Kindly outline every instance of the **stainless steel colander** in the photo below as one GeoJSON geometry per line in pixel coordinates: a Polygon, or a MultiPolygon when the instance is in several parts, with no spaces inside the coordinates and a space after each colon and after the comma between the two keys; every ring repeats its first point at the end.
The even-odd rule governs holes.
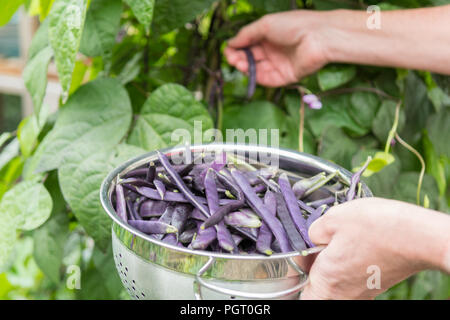
{"type": "MultiPolygon", "coordinates": [[[[116,214],[109,198],[114,189],[118,176],[157,159],[157,152],[151,152],[130,160],[113,170],[102,183],[100,194],[102,206],[112,220],[112,240],[114,259],[122,282],[133,299],[233,299],[237,298],[256,299],[298,299],[301,291],[307,282],[307,272],[312,261],[311,256],[304,256],[297,252],[269,256],[257,255],[238,255],[192,250],[171,245],[155,239],[135,229],[121,220],[116,214]]],[[[309,176],[324,171],[329,173],[338,170],[344,182],[349,183],[351,176],[350,172],[334,164],[314,156],[289,150],[257,146],[226,144],[210,144],[189,146],[192,153],[224,151],[230,153],[237,152],[242,155],[269,154],[277,156],[280,168],[291,172],[309,176]]],[[[187,147],[181,146],[160,151],[162,152],[183,153],[187,147]]],[[[362,183],[362,192],[365,197],[373,196],[366,185],[362,183]]]]}

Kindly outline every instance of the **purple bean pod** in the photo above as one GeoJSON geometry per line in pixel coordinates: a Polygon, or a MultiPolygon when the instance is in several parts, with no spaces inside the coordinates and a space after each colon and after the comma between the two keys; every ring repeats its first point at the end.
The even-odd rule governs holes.
{"type": "Polygon", "coordinates": [[[126,222],[127,220],[127,213],[125,197],[123,188],[121,184],[117,184],[115,188],[116,194],[116,210],[117,214],[122,221],[126,222]]]}
{"type": "Polygon", "coordinates": [[[356,195],[356,188],[360,180],[361,176],[367,168],[370,163],[372,159],[373,158],[369,156],[364,164],[361,169],[356,172],[356,173],[352,175],[350,184],[349,189],[346,196],[346,201],[350,201],[354,199],[356,195]]]}
{"type": "Polygon", "coordinates": [[[241,188],[245,195],[249,204],[254,210],[263,220],[268,225],[275,237],[279,242],[281,248],[283,252],[290,252],[292,249],[289,243],[289,241],[281,223],[278,219],[276,219],[264,205],[262,201],[253,190],[250,184],[240,172],[235,169],[231,169],[231,173],[237,184],[241,188]]]}
{"type": "MultiPolygon", "coordinates": [[[[289,181],[287,175],[283,173],[279,176],[278,183],[279,185],[288,210],[292,219],[300,234],[306,244],[310,246],[312,243],[309,239],[308,232],[306,226],[306,222],[302,215],[300,208],[298,204],[297,199],[292,189],[289,181]]],[[[278,214],[280,214],[279,210],[283,205],[277,200],[277,210],[278,214]]],[[[286,228],[290,227],[289,223],[285,223],[284,226],[286,228]]],[[[296,242],[295,246],[300,247],[301,243],[296,242]]],[[[293,233],[290,234],[293,235],[293,233]]]]}

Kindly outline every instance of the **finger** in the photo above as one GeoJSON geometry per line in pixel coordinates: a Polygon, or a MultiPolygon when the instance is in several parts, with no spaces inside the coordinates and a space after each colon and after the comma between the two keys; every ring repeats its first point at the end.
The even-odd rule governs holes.
{"type": "Polygon", "coordinates": [[[329,243],[334,233],[333,229],[330,225],[326,216],[326,214],[313,222],[309,228],[308,233],[310,239],[314,244],[319,245],[321,244],[324,245],[329,243]]]}
{"type": "Polygon", "coordinates": [[[260,41],[264,38],[265,34],[265,29],[266,21],[262,18],[242,28],[236,36],[228,41],[228,45],[235,48],[241,48],[250,46],[260,41]]]}
{"type": "Polygon", "coordinates": [[[266,54],[262,46],[260,45],[255,45],[250,48],[253,54],[255,61],[259,61],[267,59],[266,58],[266,54]]]}
{"type": "Polygon", "coordinates": [[[238,61],[247,59],[246,58],[245,53],[241,50],[232,48],[230,47],[226,47],[224,51],[225,57],[226,55],[227,60],[231,65],[235,65],[238,61]]]}

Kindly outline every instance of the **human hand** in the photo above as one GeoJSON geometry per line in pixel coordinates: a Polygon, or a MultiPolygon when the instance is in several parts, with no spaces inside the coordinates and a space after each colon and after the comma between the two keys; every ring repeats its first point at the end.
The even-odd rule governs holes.
{"type": "Polygon", "coordinates": [[[316,244],[328,245],[316,258],[309,272],[309,283],[301,295],[301,299],[372,299],[395,284],[417,272],[429,268],[439,268],[445,271],[446,265],[445,258],[450,247],[450,218],[444,214],[399,201],[376,198],[363,198],[332,207],[326,214],[312,224],[309,230],[310,239],[316,244]]]}
{"type": "Polygon", "coordinates": [[[317,12],[304,10],[286,12],[267,15],[241,29],[235,38],[230,39],[224,53],[229,63],[242,72],[248,72],[248,64],[245,52],[239,49],[250,47],[255,58],[256,64],[256,79],[258,83],[265,86],[274,87],[282,86],[296,82],[306,75],[313,73],[322,67],[328,62],[324,44],[326,36],[326,29],[331,25],[324,20],[330,15],[325,12],[317,12]]]}

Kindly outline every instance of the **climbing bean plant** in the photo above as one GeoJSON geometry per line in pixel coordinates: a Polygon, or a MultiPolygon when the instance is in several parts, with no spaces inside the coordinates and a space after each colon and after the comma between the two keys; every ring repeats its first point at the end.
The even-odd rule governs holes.
{"type": "MultiPolygon", "coordinates": [[[[31,44],[22,77],[34,107],[33,114],[25,118],[14,132],[3,132],[0,139],[0,298],[67,299],[126,298],[113,264],[110,243],[111,225],[100,205],[99,184],[111,169],[133,156],[171,145],[171,132],[178,128],[184,128],[193,134],[213,128],[228,129],[280,129],[279,146],[315,154],[351,170],[359,167],[369,155],[373,157],[364,179],[376,196],[412,202],[449,213],[449,177],[450,79],[446,76],[409,70],[353,65],[332,64],[292,86],[273,89],[258,86],[251,100],[246,97],[247,77],[228,65],[223,55],[224,43],[244,25],[268,13],[298,9],[327,10],[342,8],[361,10],[375,4],[386,10],[448,4],[447,0],[395,0],[388,2],[353,0],[262,1],[250,0],[0,0],[0,26],[5,25],[19,8],[23,7],[29,15],[39,17],[40,25],[31,44]],[[47,68],[55,64],[62,91],[59,108],[55,114],[43,103],[47,84],[47,68]],[[319,111],[301,107],[301,95],[309,91],[320,97],[323,106],[319,111]],[[79,286],[70,282],[77,269],[81,275],[79,286]],[[194,127],[194,121],[201,121],[201,128],[194,127]]],[[[405,280],[378,298],[405,299],[447,298],[450,294],[450,279],[437,271],[427,271],[405,280]]]]}

